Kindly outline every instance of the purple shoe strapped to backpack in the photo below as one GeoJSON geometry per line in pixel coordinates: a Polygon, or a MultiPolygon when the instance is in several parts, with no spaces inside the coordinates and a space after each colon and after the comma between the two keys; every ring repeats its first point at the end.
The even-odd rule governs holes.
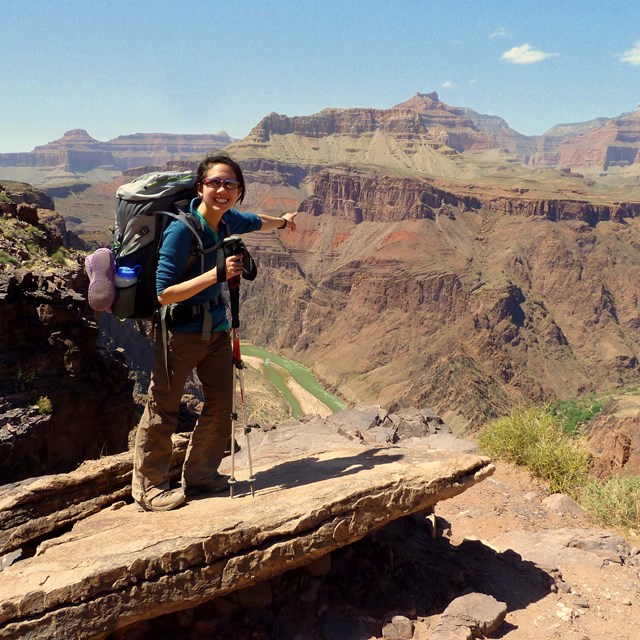
{"type": "Polygon", "coordinates": [[[88,291],[88,300],[90,307],[96,311],[110,311],[115,298],[115,287],[114,283],[115,271],[115,259],[112,250],[107,248],[100,248],[85,258],[85,268],[90,280],[88,291]]]}

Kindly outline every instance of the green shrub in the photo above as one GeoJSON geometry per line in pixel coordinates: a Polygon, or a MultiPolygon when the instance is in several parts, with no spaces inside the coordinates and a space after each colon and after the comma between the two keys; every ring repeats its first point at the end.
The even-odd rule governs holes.
{"type": "Polygon", "coordinates": [[[551,406],[552,413],[563,421],[564,425],[564,429],[567,433],[572,434],[582,425],[587,423],[602,410],[603,406],[602,400],[597,399],[593,396],[589,396],[579,400],[558,401],[551,406]]]}
{"type": "Polygon", "coordinates": [[[548,480],[550,492],[561,492],[576,496],[587,475],[589,454],[584,443],[567,435],[563,427],[563,421],[553,414],[548,406],[532,406],[515,408],[511,414],[493,421],[478,435],[478,443],[481,450],[490,456],[509,461],[521,466],[525,466],[536,476],[548,480]]]}
{"type": "Polygon", "coordinates": [[[12,256],[8,254],[3,250],[0,249],[0,265],[11,264],[17,266],[21,263],[17,259],[12,256]]]}
{"type": "Polygon", "coordinates": [[[36,376],[36,372],[29,369],[25,369],[20,366],[18,366],[16,373],[16,382],[21,385],[22,384],[28,385],[32,383],[36,376]]]}
{"type": "Polygon", "coordinates": [[[620,528],[637,528],[640,524],[640,476],[631,477],[614,477],[604,483],[592,478],[585,486],[582,493],[581,503],[584,508],[591,513],[595,520],[605,526],[620,528]]]}
{"type": "Polygon", "coordinates": [[[28,225],[25,230],[28,237],[37,242],[41,242],[46,237],[44,232],[40,229],[32,225],[28,225]]]}
{"type": "Polygon", "coordinates": [[[55,263],[59,265],[66,265],[66,253],[63,249],[59,248],[51,256],[51,260],[55,263]]]}
{"type": "Polygon", "coordinates": [[[27,252],[30,257],[35,256],[36,256],[40,253],[40,249],[39,245],[33,242],[28,241],[25,243],[25,247],[27,252]]]}
{"type": "Polygon", "coordinates": [[[36,401],[36,405],[38,409],[38,413],[42,415],[49,415],[52,411],[52,404],[50,399],[46,396],[42,396],[36,401]]]}

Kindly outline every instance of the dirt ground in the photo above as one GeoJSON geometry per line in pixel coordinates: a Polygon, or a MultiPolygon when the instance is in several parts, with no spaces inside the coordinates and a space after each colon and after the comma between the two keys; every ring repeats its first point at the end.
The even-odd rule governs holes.
{"type": "MultiPolygon", "coordinates": [[[[587,553],[582,561],[558,559],[559,574],[554,574],[560,588],[541,597],[532,590],[529,598],[514,595],[504,623],[492,637],[514,640],[540,640],[549,638],[567,640],[637,640],[640,636],[640,556],[629,556],[623,564],[604,561],[587,553]]],[[[454,547],[472,539],[479,539],[500,551],[504,551],[496,541],[499,537],[517,531],[534,532],[541,541],[562,529],[583,529],[601,532],[602,528],[590,522],[586,515],[561,513],[546,509],[543,503],[548,494],[543,484],[535,480],[525,470],[498,462],[493,476],[453,499],[439,503],[436,510],[440,525],[454,547]]],[[[640,545],[637,535],[633,532],[609,532],[621,535],[632,550],[640,545]]],[[[424,619],[422,633],[414,633],[414,638],[429,638],[428,629],[435,624],[435,620],[424,619]]]]}
{"type": "MultiPolygon", "coordinates": [[[[561,513],[544,505],[549,493],[544,483],[533,478],[526,470],[498,461],[494,475],[453,499],[438,503],[436,510],[438,533],[447,544],[442,551],[457,563],[473,565],[473,571],[488,574],[475,582],[488,587],[484,591],[501,597],[509,609],[505,621],[491,637],[513,640],[640,640],[640,555],[632,555],[640,545],[640,537],[634,532],[608,531],[593,523],[585,512],[561,513]],[[530,558],[520,549],[522,558],[513,564],[512,571],[506,570],[491,554],[503,552],[510,548],[504,539],[519,532],[530,533],[542,541],[553,540],[555,533],[578,529],[577,538],[610,534],[621,537],[630,554],[621,562],[613,562],[596,554],[585,553],[582,558],[560,557],[542,570],[533,564],[535,554],[530,558]],[[550,591],[548,583],[556,583],[550,591]],[[503,584],[491,584],[494,579],[503,584]],[[475,541],[475,549],[469,545],[475,541]]],[[[305,413],[327,415],[330,410],[291,379],[288,385],[301,404],[305,413]]],[[[428,640],[441,616],[435,615],[430,617],[415,617],[413,640],[428,640]]],[[[250,365],[257,369],[262,365],[259,358],[251,358],[250,365]]]]}

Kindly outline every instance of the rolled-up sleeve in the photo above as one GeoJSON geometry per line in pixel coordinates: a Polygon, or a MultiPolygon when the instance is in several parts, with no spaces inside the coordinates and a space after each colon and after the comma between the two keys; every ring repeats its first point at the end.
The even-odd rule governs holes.
{"type": "Polygon", "coordinates": [[[227,228],[231,234],[242,234],[260,230],[262,227],[262,221],[258,215],[253,213],[242,213],[232,208],[223,215],[223,220],[227,226],[227,228]]]}

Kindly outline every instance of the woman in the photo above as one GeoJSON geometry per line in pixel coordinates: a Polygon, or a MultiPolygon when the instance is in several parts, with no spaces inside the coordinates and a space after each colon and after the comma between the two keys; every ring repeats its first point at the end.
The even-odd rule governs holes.
{"type": "MultiPolygon", "coordinates": [[[[136,433],[132,487],[132,494],[139,508],[148,511],[168,511],[184,503],[186,495],[224,491],[228,488],[227,478],[217,471],[230,436],[233,395],[232,351],[225,305],[221,298],[223,273],[219,279],[215,251],[205,254],[206,268],[202,273],[199,259],[189,268],[193,234],[181,221],[170,222],[163,236],[156,276],[158,299],[162,306],[186,303],[177,307],[188,312],[179,314],[169,330],[167,359],[171,380],[167,380],[165,357],[161,336],[156,336],[154,363],[147,403],[136,433]],[[202,385],[204,403],[185,456],[181,487],[172,489],[168,486],[171,455],[171,437],[176,428],[182,393],[188,376],[195,367],[202,385]]],[[[201,162],[197,171],[197,197],[191,202],[191,212],[203,220],[205,231],[203,240],[205,249],[232,235],[261,230],[295,229],[296,212],[277,217],[238,212],[234,207],[244,199],[245,184],[241,168],[225,155],[210,155],[201,162]]],[[[243,255],[228,256],[225,261],[226,280],[243,274],[243,255]]]]}

